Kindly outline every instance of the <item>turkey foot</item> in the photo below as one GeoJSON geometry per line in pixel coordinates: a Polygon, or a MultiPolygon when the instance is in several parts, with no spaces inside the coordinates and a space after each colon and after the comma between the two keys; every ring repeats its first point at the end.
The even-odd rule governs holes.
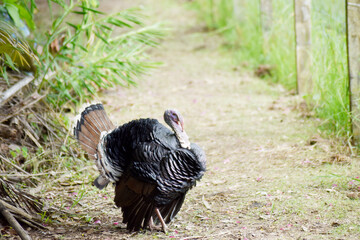
{"type": "MultiPolygon", "coordinates": [[[[163,232],[166,234],[167,234],[167,227],[165,222],[164,221],[158,208],[155,208],[155,213],[156,211],[157,216],[159,219],[161,223],[163,232]]],[[[149,221],[152,221],[152,217],[151,220],[149,221]]]]}
{"type": "Polygon", "coordinates": [[[151,231],[162,231],[162,227],[155,225],[154,220],[153,222],[153,217],[151,217],[149,221],[149,227],[151,231]]]}

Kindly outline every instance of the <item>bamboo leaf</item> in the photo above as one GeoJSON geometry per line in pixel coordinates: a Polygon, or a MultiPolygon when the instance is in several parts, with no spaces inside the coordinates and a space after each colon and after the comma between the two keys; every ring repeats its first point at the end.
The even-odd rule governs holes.
{"type": "Polygon", "coordinates": [[[68,22],[66,22],[66,24],[72,27],[76,30],[77,30],[81,27],[78,25],[76,25],[72,23],[68,22]]]}
{"type": "Polygon", "coordinates": [[[72,13],[83,15],[87,14],[87,12],[85,11],[72,11],[72,13]]]}
{"type": "Polygon", "coordinates": [[[140,27],[133,31],[133,26],[137,25],[142,26],[141,15],[138,10],[126,10],[116,13],[107,15],[96,9],[96,2],[84,1],[80,5],[75,5],[70,1],[69,5],[64,6],[60,4],[63,8],[64,12],[52,23],[52,34],[49,34],[47,42],[50,43],[56,39],[60,39],[60,35],[65,31],[66,35],[59,52],[53,56],[46,49],[43,58],[47,63],[43,65],[48,69],[54,69],[58,75],[50,82],[43,81],[42,86],[44,89],[51,88],[52,94],[48,95],[49,102],[61,105],[70,101],[73,102],[81,101],[90,97],[100,89],[110,87],[114,85],[121,85],[136,84],[135,79],[138,75],[143,73],[152,65],[144,63],[145,59],[143,53],[147,45],[155,46],[159,38],[164,35],[161,28],[157,26],[149,27],[140,27]],[[122,32],[126,32],[118,37],[114,37],[114,29],[122,28],[122,32]],[[76,18],[82,18],[77,23],[74,19],[69,23],[70,15],[77,15],[76,18]],[[72,28],[65,27],[63,23],[72,28]]]}
{"type": "Polygon", "coordinates": [[[102,36],[97,32],[95,32],[95,35],[105,43],[108,44],[110,43],[102,36]]]}
{"type": "Polygon", "coordinates": [[[81,7],[84,9],[90,11],[94,13],[103,15],[106,13],[96,10],[96,9],[83,6],[81,7]]]}

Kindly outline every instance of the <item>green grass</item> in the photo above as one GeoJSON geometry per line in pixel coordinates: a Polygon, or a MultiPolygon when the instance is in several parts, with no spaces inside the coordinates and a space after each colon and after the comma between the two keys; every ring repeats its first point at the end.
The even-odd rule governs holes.
{"type": "Polygon", "coordinates": [[[348,88],[347,58],[346,47],[345,5],[345,2],[341,1],[331,0],[331,4],[326,1],[317,1],[313,3],[312,16],[313,25],[312,26],[312,38],[313,50],[312,54],[313,62],[312,69],[315,86],[313,98],[316,105],[316,112],[322,118],[326,120],[323,128],[340,135],[345,136],[349,135],[350,129],[349,97],[348,88]]]}
{"type": "Polygon", "coordinates": [[[273,74],[272,81],[283,84],[287,89],[296,89],[295,57],[295,43],[294,22],[293,13],[292,15],[293,6],[292,2],[279,0],[274,1],[273,12],[274,17],[273,20],[273,24],[268,41],[264,43],[264,51],[267,61],[273,68],[273,74]]]}
{"type": "MultiPolygon", "coordinates": [[[[262,32],[261,26],[259,1],[246,0],[242,1],[241,10],[241,16],[239,20],[234,17],[233,8],[233,1],[200,0],[192,3],[191,7],[198,12],[199,20],[206,24],[209,30],[218,30],[223,36],[227,47],[231,49],[237,64],[244,63],[252,70],[263,64],[269,64],[272,69],[271,76],[265,77],[269,81],[281,84],[290,90],[296,89],[295,41],[294,24],[294,10],[293,1],[273,0],[273,21],[270,31],[265,36],[262,32]]],[[[314,84],[314,90],[312,95],[306,97],[308,105],[315,110],[319,118],[323,119],[322,129],[327,132],[339,136],[349,137],[351,133],[349,103],[345,29],[345,2],[336,0],[322,0],[312,2],[312,76],[314,84]]]]}

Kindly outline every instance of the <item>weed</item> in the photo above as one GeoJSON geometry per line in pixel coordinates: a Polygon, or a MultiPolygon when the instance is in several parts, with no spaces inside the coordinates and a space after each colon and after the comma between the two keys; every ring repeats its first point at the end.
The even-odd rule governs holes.
{"type": "Polygon", "coordinates": [[[18,148],[14,150],[10,150],[10,154],[13,158],[14,159],[20,157],[24,158],[24,159],[28,158],[29,154],[28,152],[28,148],[26,147],[21,147],[23,148],[18,148]]]}
{"type": "Polygon", "coordinates": [[[77,197],[76,198],[73,202],[70,208],[72,208],[76,206],[80,201],[87,193],[85,188],[83,185],[82,188],[79,192],[80,193],[76,194],[77,197]]]}

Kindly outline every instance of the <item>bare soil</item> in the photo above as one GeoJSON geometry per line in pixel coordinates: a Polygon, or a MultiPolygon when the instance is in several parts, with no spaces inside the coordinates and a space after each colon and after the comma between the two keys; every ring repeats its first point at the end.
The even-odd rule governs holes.
{"type": "Polygon", "coordinates": [[[165,20],[172,30],[168,38],[156,49],[152,49],[149,53],[152,59],[163,62],[162,66],[140,80],[137,87],[119,88],[105,92],[100,98],[115,123],[121,124],[136,118],[150,117],[162,120],[163,111],[168,108],[176,108],[184,115],[186,128],[191,140],[203,147],[207,155],[207,172],[199,184],[189,192],[182,210],[169,227],[169,233],[153,232],[128,233],[121,221],[121,211],[114,206],[112,186],[101,192],[90,185],[97,172],[90,166],[84,174],[69,173],[66,179],[59,180],[45,190],[49,203],[59,206],[72,213],[71,218],[53,217],[48,231],[31,233],[35,239],[170,239],[360,239],[359,210],[359,159],[350,156],[348,149],[330,139],[321,138],[317,127],[323,122],[305,111],[300,99],[288,93],[281,86],[271,85],[232,63],[230,55],[223,50],[221,39],[214,34],[203,31],[204,27],[196,21],[194,13],[186,7],[186,1],[164,1],[118,1],[114,7],[114,1],[101,1],[102,9],[116,11],[124,7],[143,4],[152,21],[165,20]]]}

